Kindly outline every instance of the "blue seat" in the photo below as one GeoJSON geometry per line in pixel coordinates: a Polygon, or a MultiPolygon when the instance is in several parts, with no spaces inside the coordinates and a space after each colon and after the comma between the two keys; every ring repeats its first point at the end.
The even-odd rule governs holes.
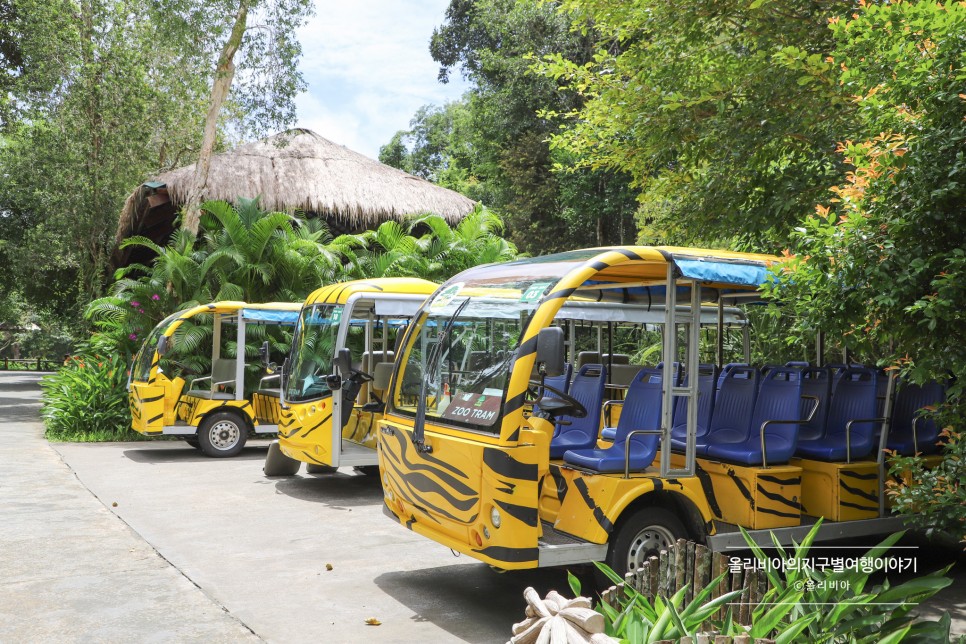
{"type": "Polygon", "coordinates": [[[938,451],[939,428],[932,418],[921,417],[920,410],[941,404],[945,399],[945,388],[941,383],[931,382],[921,386],[909,383],[903,383],[897,392],[887,447],[903,455],[912,455],[916,453],[929,454],[938,451]]]}
{"type": "Polygon", "coordinates": [[[845,369],[834,386],[824,434],[807,440],[800,439],[795,454],[806,458],[828,461],[849,461],[866,457],[873,452],[876,423],[878,379],[875,370],[862,367],[850,367],[845,369]]]}
{"type": "Polygon", "coordinates": [[[719,378],[721,385],[715,396],[714,407],[708,431],[696,441],[696,453],[702,456],[707,455],[708,446],[713,443],[739,443],[748,438],[758,390],[760,374],[757,368],[745,365],[732,367],[723,379],[719,378]]]}
{"type": "Polygon", "coordinates": [[[749,383],[755,379],[751,373],[742,384],[740,379],[729,378],[724,384],[716,407],[715,414],[733,407],[729,422],[718,424],[712,419],[712,429],[708,432],[705,452],[706,456],[744,465],[756,465],[785,463],[794,455],[802,410],[801,402],[802,380],[800,371],[796,368],[772,366],[762,378],[744,438],[739,438],[741,431],[740,422],[745,413],[742,408],[750,398],[749,383]],[[731,382],[741,383],[741,387],[735,394],[726,389],[731,382]],[[720,400],[723,395],[732,397],[725,401],[720,400]],[[764,455],[761,435],[764,435],[764,455]]]}
{"type": "MultiPolygon", "coordinates": [[[[715,365],[701,365],[699,369],[698,382],[698,413],[696,433],[697,441],[701,442],[709,429],[716,397],[716,384],[719,377],[718,370],[715,365]]],[[[672,449],[676,451],[686,451],[688,399],[679,396],[675,401],[672,419],[671,440],[672,449]]],[[[685,376],[683,385],[688,386],[689,379],[685,376]]]]}
{"type": "Polygon", "coordinates": [[[720,390],[721,387],[728,374],[732,371],[731,370],[737,367],[745,367],[750,366],[746,363],[726,363],[721,369],[718,378],[716,382],[716,390],[720,390]]]}
{"type": "Polygon", "coordinates": [[[563,455],[564,462],[600,472],[623,472],[625,467],[625,456],[629,453],[628,465],[630,470],[643,470],[652,463],[659,446],[659,434],[640,434],[628,437],[629,432],[636,430],[659,430],[661,426],[662,392],[662,372],[652,368],[642,368],[630,385],[617,426],[613,445],[605,449],[568,450],[563,455]]]}
{"type": "Polygon", "coordinates": [[[793,367],[803,369],[809,368],[810,364],[806,361],[787,361],[784,366],[789,367],[793,367]]]}
{"type": "Polygon", "coordinates": [[[601,364],[584,364],[571,382],[569,395],[577,400],[586,408],[587,414],[582,418],[563,416],[557,419],[566,423],[558,422],[550,444],[550,458],[561,458],[566,451],[573,449],[585,449],[595,447],[600,426],[601,411],[606,380],[606,369],[601,364]]]}
{"type": "MultiPolygon", "coordinates": [[[[832,392],[832,371],[827,367],[809,367],[802,370],[802,396],[811,397],[817,401],[818,407],[810,421],[802,425],[799,429],[799,440],[814,440],[822,437],[825,433],[832,392]]],[[[811,399],[803,399],[801,418],[807,418],[811,407],[816,403],[811,399]]]]}
{"type": "MultiPolygon", "coordinates": [[[[565,363],[564,371],[561,375],[545,378],[544,383],[548,386],[568,394],[570,381],[572,373],[572,365],[569,363],[565,363]]],[[[556,394],[549,390],[543,393],[543,397],[558,398],[556,394]]],[[[539,405],[535,402],[533,405],[532,414],[535,415],[540,412],[539,405]]]]}

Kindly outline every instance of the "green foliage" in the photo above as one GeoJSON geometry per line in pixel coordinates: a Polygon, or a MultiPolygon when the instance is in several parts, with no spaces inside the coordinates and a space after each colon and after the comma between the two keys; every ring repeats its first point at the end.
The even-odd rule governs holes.
{"type": "Polygon", "coordinates": [[[915,637],[922,641],[949,642],[949,615],[937,622],[918,620],[911,612],[920,603],[952,583],[945,575],[949,568],[927,574],[892,587],[887,579],[880,585],[870,586],[871,575],[883,569],[890,548],[902,537],[903,533],[893,534],[857,559],[869,564],[836,572],[803,566],[781,572],[767,565],[769,559],[808,561],[810,548],[820,525],[820,520],[802,542],[788,552],[775,540],[774,555],[770,556],[742,529],[746,541],[758,560],[763,562],[770,588],[754,612],[752,633],[757,637],[764,636],[764,630],[755,628],[763,618],[765,626],[772,626],[787,636],[781,641],[795,641],[796,637],[815,643],[851,642],[872,644],[884,641],[898,641],[907,637],[915,637]],[[790,606],[781,622],[769,619],[769,612],[786,603],[790,606]]]}
{"type": "MultiPolygon", "coordinates": [[[[891,587],[887,579],[880,585],[870,586],[870,578],[883,567],[890,549],[904,533],[891,535],[857,559],[868,564],[838,572],[822,570],[809,566],[790,566],[784,571],[775,570],[768,562],[778,559],[808,562],[811,547],[821,524],[820,520],[800,544],[787,551],[775,541],[775,549],[767,553],[743,530],[746,542],[766,573],[769,589],[753,611],[750,625],[737,625],[730,604],[739,600],[743,590],[733,591],[711,600],[709,596],[728,572],[711,581],[686,607],[683,600],[686,589],[682,589],[669,599],[656,597],[652,603],[632,588],[625,586],[617,609],[602,603],[597,608],[607,619],[607,633],[633,643],[679,638],[713,630],[726,635],[747,634],[753,638],[770,638],[781,644],[803,641],[827,644],[840,643],[869,644],[907,639],[922,642],[949,642],[950,619],[948,615],[935,622],[916,619],[912,612],[917,605],[952,583],[945,575],[949,567],[891,587]],[[713,617],[720,609],[726,609],[721,620],[713,617]]],[[[604,564],[597,563],[598,568],[616,585],[624,581],[604,564]]],[[[579,583],[572,576],[570,582],[575,593],[579,593],[579,583]]]]}
{"type": "MultiPolygon", "coordinates": [[[[0,5],[0,176],[0,266],[0,294],[15,290],[32,312],[51,311],[75,327],[75,336],[83,335],[82,307],[101,294],[109,276],[105,275],[124,198],[145,178],[194,161],[202,134],[215,61],[239,0],[4,0],[0,5]]],[[[294,120],[293,97],[303,86],[295,65],[301,50],[293,34],[310,8],[308,0],[251,0],[253,23],[238,57],[238,78],[220,124],[222,147],[230,136],[258,134],[294,120]]]]}
{"type": "Polygon", "coordinates": [[[114,440],[130,438],[130,416],[126,389],[127,375],[127,364],[124,356],[118,354],[100,355],[85,351],[69,360],[66,365],[53,374],[42,379],[41,383],[44,405],[41,412],[46,428],[46,436],[52,440],[114,440]]]}
{"type": "Polygon", "coordinates": [[[592,54],[579,61],[558,51],[545,54],[535,69],[583,99],[568,112],[545,111],[546,118],[562,119],[563,129],[553,135],[552,148],[571,154],[577,166],[625,172],[642,191],[639,221],[642,242],[720,244],[751,249],[780,249],[802,212],[811,207],[841,172],[842,162],[834,153],[834,141],[848,134],[848,121],[853,108],[831,81],[821,54],[829,50],[832,39],[825,20],[850,9],[849,2],[747,2],[743,0],[644,1],[617,4],[608,0],[563,0],[560,5],[581,33],[591,34],[589,24],[600,36],[592,54]]]}
{"type": "Polygon", "coordinates": [[[628,177],[618,172],[583,170],[573,173],[557,173],[557,167],[572,167],[571,159],[552,153],[546,140],[560,126],[560,119],[538,117],[539,109],[562,114],[575,108],[582,98],[531,72],[532,57],[556,51],[568,60],[585,61],[592,51],[593,35],[570,31],[568,16],[557,11],[555,4],[525,0],[451,0],[446,13],[446,22],[435,30],[429,49],[440,66],[440,79],[445,82],[456,67],[474,84],[462,101],[441,107],[422,107],[410,123],[411,130],[398,132],[382,151],[381,160],[461,192],[505,214],[508,238],[524,252],[536,254],[592,245],[623,243],[633,239],[634,194],[628,188],[628,177]]]}
{"type": "Polygon", "coordinates": [[[948,408],[936,419],[945,426],[942,435],[944,442],[939,463],[926,463],[921,455],[909,456],[893,455],[889,462],[889,472],[892,477],[887,483],[887,493],[892,500],[893,510],[907,516],[910,524],[922,528],[929,534],[938,531],[949,535],[966,545],[966,493],[963,489],[966,478],[966,442],[962,432],[956,429],[964,426],[964,419],[958,416],[956,408],[948,408]]]}
{"type": "MultiPolygon", "coordinates": [[[[877,361],[917,384],[934,380],[950,381],[943,423],[959,425],[964,417],[963,386],[966,381],[966,341],[961,311],[966,307],[966,221],[961,214],[966,193],[966,95],[962,94],[966,48],[966,6],[920,2],[863,5],[850,20],[833,21],[834,48],[830,57],[838,82],[856,107],[857,136],[839,147],[845,161],[854,167],[827,205],[821,205],[793,233],[798,260],[777,281],[772,293],[795,311],[799,338],[823,328],[829,336],[843,338],[861,361],[877,361]]],[[[946,448],[944,469],[930,475],[919,461],[905,461],[914,482],[924,481],[924,495],[938,483],[935,476],[962,476],[963,445],[957,441],[946,448]]],[[[905,511],[927,510],[916,518],[938,529],[952,529],[957,538],[963,538],[963,526],[946,521],[940,506],[919,503],[912,487],[901,490],[899,507],[905,511]]],[[[944,507],[961,508],[966,498],[966,490],[960,485],[939,496],[944,507]]]]}
{"type": "MultiPolygon", "coordinates": [[[[630,586],[625,586],[619,610],[602,603],[597,608],[604,614],[607,624],[606,634],[634,643],[650,643],[662,640],[693,637],[714,627],[722,631],[730,624],[731,612],[727,612],[723,622],[712,617],[730,602],[738,600],[743,591],[738,590],[710,599],[713,590],[724,577],[725,572],[707,586],[685,606],[684,599],[687,589],[683,588],[670,598],[655,597],[653,603],[630,586]]],[[[615,584],[622,583],[622,579],[604,563],[594,562],[601,572],[615,584]]]]}

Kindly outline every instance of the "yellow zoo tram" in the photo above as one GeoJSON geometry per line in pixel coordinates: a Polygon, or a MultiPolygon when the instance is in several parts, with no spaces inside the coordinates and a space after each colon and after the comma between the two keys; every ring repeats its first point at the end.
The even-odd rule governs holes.
{"type": "Polygon", "coordinates": [[[233,301],[222,301],[195,307],[172,314],[157,325],[143,343],[133,362],[128,388],[133,429],[146,436],[177,436],[210,457],[232,457],[241,451],[250,435],[273,435],[278,431],[279,413],[278,375],[268,375],[255,380],[248,371],[259,370],[270,361],[268,341],[262,345],[262,364],[246,362],[244,349],[252,326],[294,327],[300,308],[299,303],[273,303],[255,304],[233,301]],[[210,331],[211,355],[209,373],[199,377],[187,376],[183,367],[186,350],[178,346],[177,331],[192,326],[204,336],[210,331]],[[226,357],[226,350],[233,340],[235,357],[226,357]]]}
{"type": "Polygon", "coordinates": [[[877,534],[902,527],[900,519],[890,515],[883,494],[885,448],[912,435],[913,450],[935,440],[934,432],[911,421],[914,411],[942,394],[907,387],[896,394],[896,381],[859,365],[830,366],[817,361],[758,366],[749,364],[747,327],[733,307],[756,300],[778,257],[701,249],[662,247],[618,247],[587,249],[469,269],[448,281],[428,300],[412,324],[399,351],[384,417],[378,421],[379,459],[386,512],[400,524],[451,549],[505,570],[605,561],[621,575],[680,537],[691,537],[717,550],[744,545],[739,525],[760,542],[800,540],[821,516],[819,539],[877,534]],[[729,326],[739,329],[746,345],[739,361],[723,365],[729,326]],[[714,361],[699,359],[703,333],[714,339],[714,361]]]}
{"type": "Polygon", "coordinates": [[[382,417],[384,395],[391,375],[396,346],[406,328],[427,297],[435,291],[437,284],[417,278],[375,278],[328,285],[313,292],[303,304],[290,355],[282,369],[282,405],[278,440],[270,446],[263,470],[267,476],[288,476],[296,474],[304,462],[309,473],[320,473],[343,466],[354,467],[365,473],[374,473],[377,469],[375,422],[382,417]]]}

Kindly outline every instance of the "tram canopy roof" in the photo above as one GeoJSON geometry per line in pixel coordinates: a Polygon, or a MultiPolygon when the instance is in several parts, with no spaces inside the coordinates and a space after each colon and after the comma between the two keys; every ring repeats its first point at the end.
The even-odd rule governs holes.
{"type": "Polygon", "coordinates": [[[770,267],[784,260],[778,256],[696,248],[625,246],[583,249],[470,269],[453,278],[451,282],[465,282],[467,287],[515,291],[519,297],[537,299],[556,290],[557,285],[568,290],[571,300],[630,303],[650,306],[664,303],[669,269],[676,278],[679,298],[686,295],[692,282],[702,284],[702,302],[748,300],[767,281],[770,267]]]}

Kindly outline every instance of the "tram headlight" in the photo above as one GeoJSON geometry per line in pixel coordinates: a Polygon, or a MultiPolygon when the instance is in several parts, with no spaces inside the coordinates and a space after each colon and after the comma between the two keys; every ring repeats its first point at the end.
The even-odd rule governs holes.
{"type": "Polygon", "coordinates": [[[491,509],[491,522],[494,528],[500,528],[501,524],[501,516],[498,509],[495,507],[491,509]]]}

